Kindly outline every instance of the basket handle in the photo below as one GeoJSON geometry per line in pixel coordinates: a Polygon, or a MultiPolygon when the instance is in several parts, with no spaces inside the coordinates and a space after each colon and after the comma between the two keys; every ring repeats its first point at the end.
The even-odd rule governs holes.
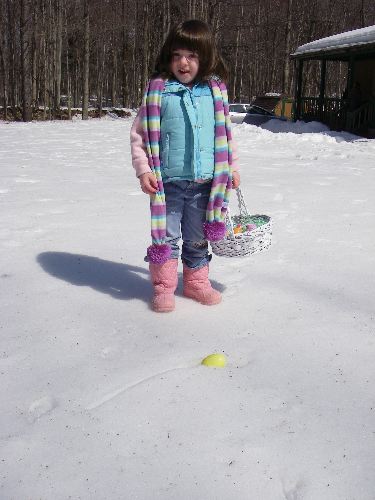
{"type": "Polygon", "coordinates": [[[241,190],[239,186],[237,189],[236,187],[236,192],[238,203],[239,212],[240,216],[248,216],[249,214],[249,212],[246,204],[241,190]]]}
{"type": "MultiPolygon", "coordinates": [[[[247,206],[244,200],[244,198],[241,189],[238,187],[236,190],[239,212],[240,216],[248,216],[249,214],[247,206]]],[[[228,206],[225,217],[225,222],[227,227],[229,227],[231,235],[231,239],[235,239],[234,229],[232,219],[230,215],[230,210],[229,206],[228,206]]]]}
{"type": "Polygon", "coordinates": [[[230,209],[228,205],[228,207],[225,216],[225,221],[226,227],[229,227],[231,235],[230,235],[233,240],[234,238],[234,229],[232,220],[230,214],[230,209]]]}

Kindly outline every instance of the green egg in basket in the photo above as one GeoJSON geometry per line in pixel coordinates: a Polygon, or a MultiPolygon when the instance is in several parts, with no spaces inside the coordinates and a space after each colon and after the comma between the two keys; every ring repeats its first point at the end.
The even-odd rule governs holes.
{"type": "Polygon", "coordinates": [[[269,248],[271,244],[272,236],[272,221],[270,216],[257,214],[250,216],[240,188],[236,188],[239,211],[239,215],[231,215],[228,209],[225,222],[227,227],[227,233],[224,239],[216,242],[210,242],[214,254],[219,256],[232,257],[237,257],[246,256],[260,252],[269,248]]]}

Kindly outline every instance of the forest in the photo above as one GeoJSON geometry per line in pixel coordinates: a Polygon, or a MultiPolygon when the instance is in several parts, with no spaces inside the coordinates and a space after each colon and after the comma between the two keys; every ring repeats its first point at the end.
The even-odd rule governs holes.
{"type": "MultiPolygon", "coordinates": [[[[250,102],[254,96],[271,91],[293,97],[294,79],[294,66],[289,56],[299,45],[330,35],[375,24],[375,2],[371,0],[109,0],[0,0],[0,118],[29,121],[36,119],[71,118],[79,107],[83,119],[88,118],[90,111],[100,117],[104,108],[136,108],[139,104],[143,90],[152,71],[157,54],[170,27],[183,20],[195,18],[208,22],[212,29],[218,46],[228,66],[230,75],[229,86],[230,100],[234,102],[250,102]]],[[[345,85],[346,68],[344,64],[338,64],[337,70],[329,72],[327,84],[328,96],[342,91],[345,85]]],[[[318,68],[311,62],[306,78],[305,91],[315,94],[318,78],[318,68]]]]}

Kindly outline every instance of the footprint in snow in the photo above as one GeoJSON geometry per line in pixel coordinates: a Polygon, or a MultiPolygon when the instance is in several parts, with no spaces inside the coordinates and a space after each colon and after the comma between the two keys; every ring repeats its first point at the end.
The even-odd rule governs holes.
{"type": "Polygon", "coordinates": [[[275,211],[274,214],[274,219],[277,220],[282,220],[286,219],[289,215],[289,212],[279,211],[275,211]]]}
{"type": "Polygon", "coordinates": [[[332,184],[327,182],[322,182],[316,181],[318,182],[312,182],[313,185],[324,186],[329,186],[332,184]]]}
{"type": "Polygon", "coordinates": [[[230,287],[229,287],[221,294],[225,297],[228,298],[232,296],[237,296],[240,290],[240,286],[238,285],[239,281],[237,282],[234,281],[230,283],[230,287]]]}
{"type": "Polygon", "coordinates": [[[283,493],[285,497],[285,500],[302,500],[303,498],[303,491],[302,491],[305,486],[304,482],[302,480],[298,480],[294,485],[290,487],[285,487],[287,486],[283,485],[283,493]]]}
{"type": "Polygon", "coordinates": [[[121,354],[118,349],[115,348],[110,346],[108,346],[101,349],[100,354],[100,356],[104,359],[112,360],[113,359],[120,356],[121,354]]]}
{"type": "Polygon", "coordinates": [[[44,415],[49,413],[57,407],[57,401],[53,398],[49,396],[46,396],[34,401],[29,407],[28,412],[28,418],[29,422],[34,422],[44,415]]]}
{"type": "Polygon", "coordinates": [[[66,210],[60,209],[54,209],[55,210],[51,210],[49,213],[53,215],[58,215],[65,214],[66,212],[66,210]]]}
{"type": "Polygon", "coordinates": [[[14,248],[22,246],[22,243],[18,242],[14,240],[10,240],[6,241],[3,241],[2,244],[4,247],[9,248],[14,248]]]}
{"type": "Polygon", "coordinates": [[[14,182],[19,183],[38,183],[41,181],[37,180],[28,179],[20,178],[19,178],[14,180],[16,181],[14,182]]]}
{"type": "Polygon", "coordinates": [[[352,200],[352,204],[357,205],[359,205],[367,202],[369,200],[365,199],[354,199],[356,200],[352,200]]]}

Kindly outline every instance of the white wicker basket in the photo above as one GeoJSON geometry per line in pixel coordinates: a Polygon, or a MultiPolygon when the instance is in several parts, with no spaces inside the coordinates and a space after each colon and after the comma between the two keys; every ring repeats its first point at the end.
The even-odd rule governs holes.
{"type": "Polygon", "coordinates": [[[227,234],[225,238],[216,242],[210,242],[213,253],[219,256],[234,257],[246,256],[252,254],[268,249],[271,245],[272,231],[272,221],[270,217],[266,215],[250,215],[243,197],[241,190],[237,187],[236,192],[238,201],[239,215],[231,216],[228,208],[225,221],[227,228],[227,234]],[[257,228],[237,234],[234,231],[234,224],[247,225],[249,222],[257,224],[257,228]]]}

